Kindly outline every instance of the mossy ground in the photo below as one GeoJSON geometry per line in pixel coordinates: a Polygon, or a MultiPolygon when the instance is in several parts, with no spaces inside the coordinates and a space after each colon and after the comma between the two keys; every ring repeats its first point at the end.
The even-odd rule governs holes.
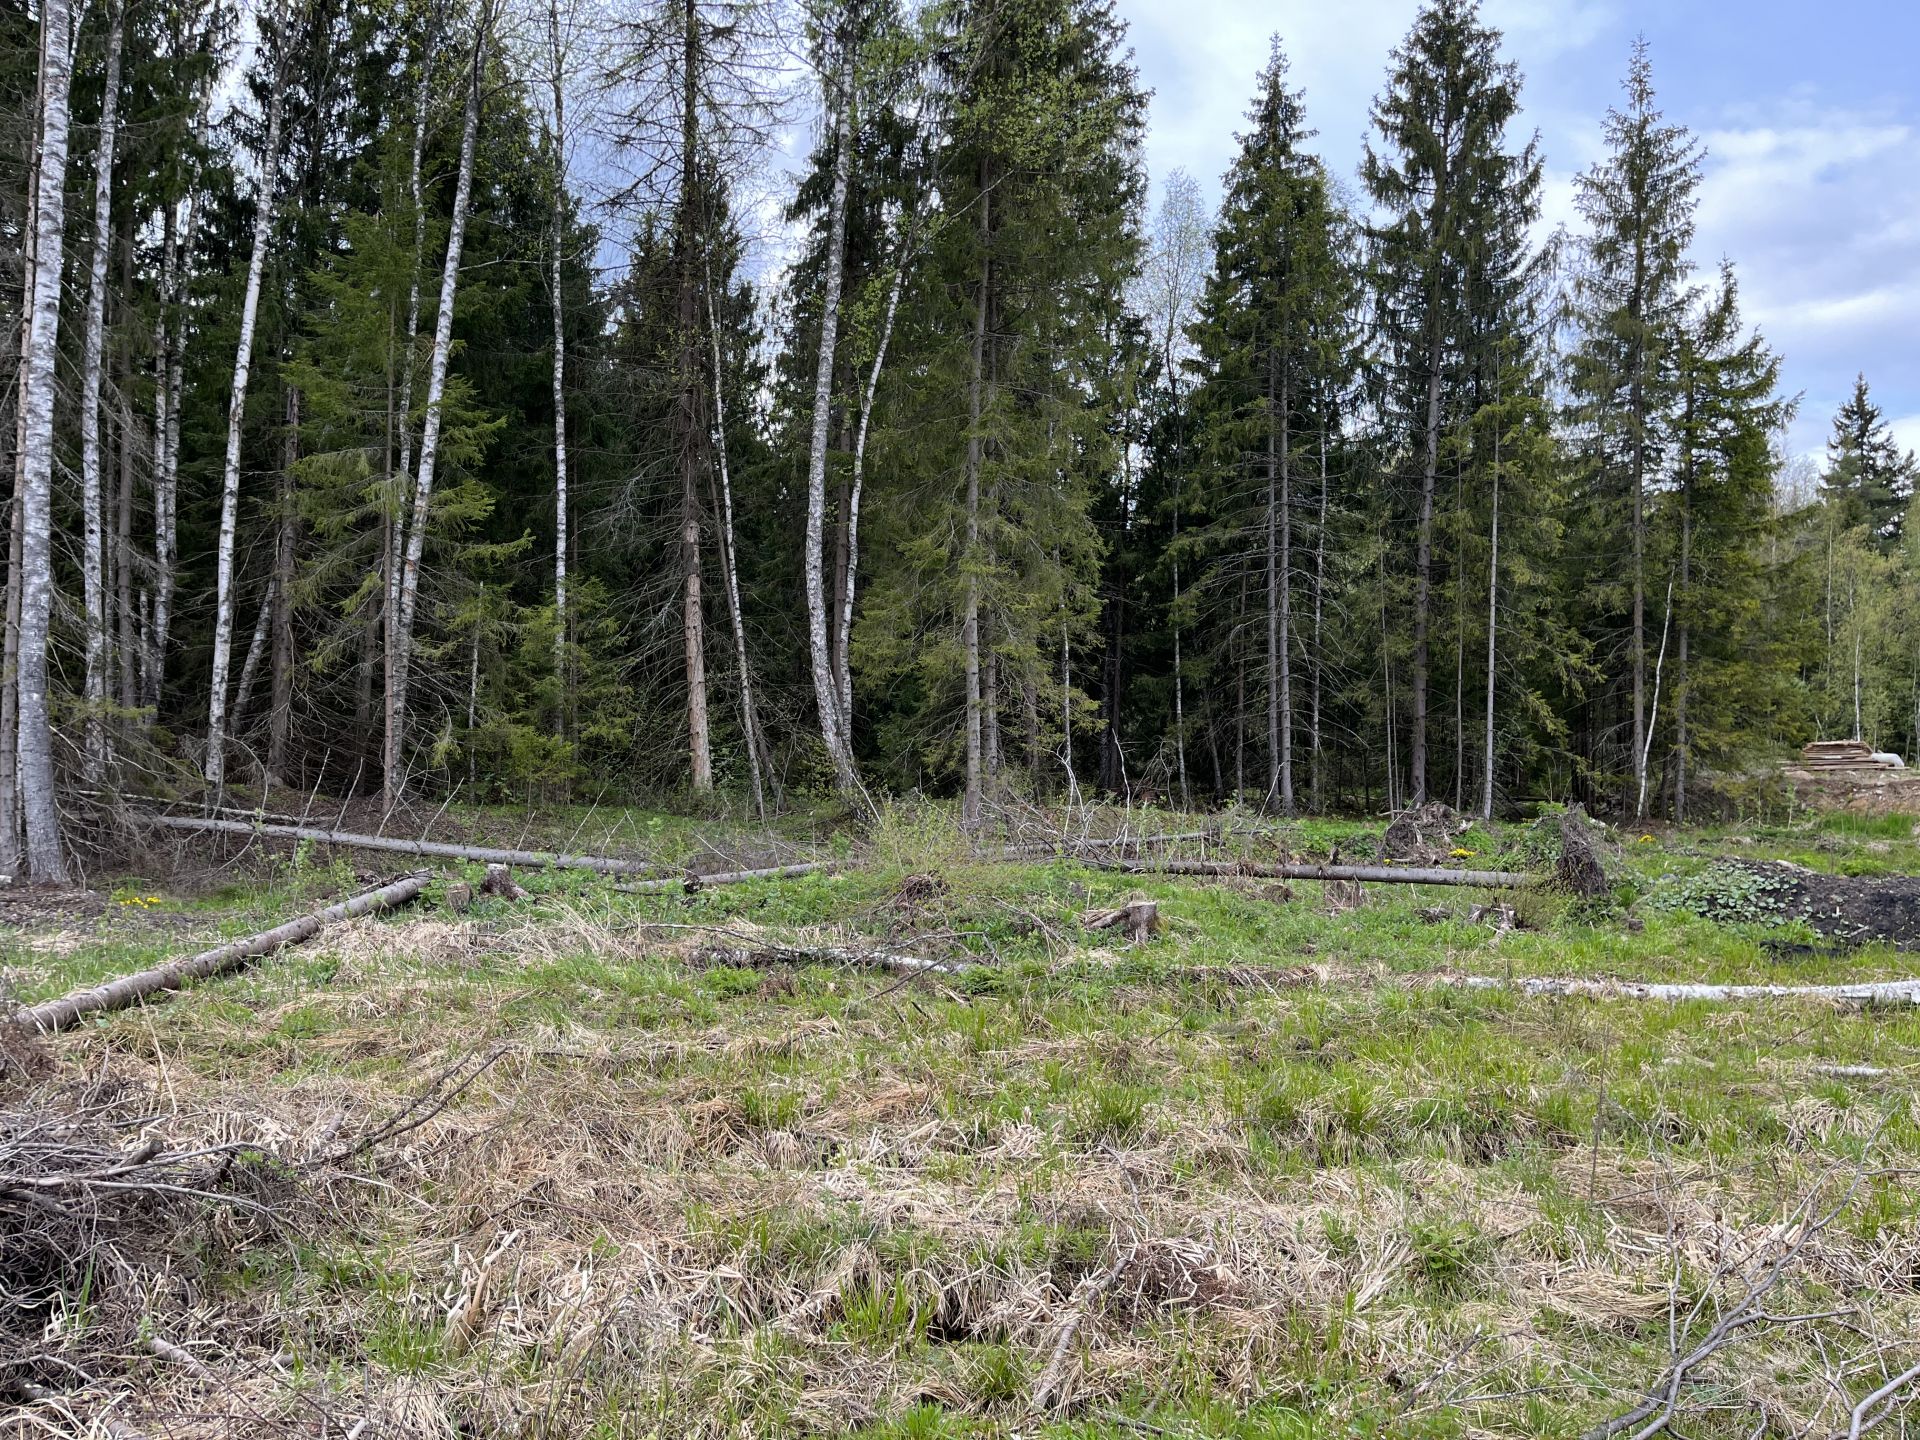
{"type": "MultiPolygon", "coordinates": [[[[1460,989],[1459,974],[1803,982],[1911,974],[1910,955],[1814,946],[1790,926],[1712,924],[1660,898],[1727,855],[1778,857],[1849,873],[1920,873],[1920,848],[1893,824],[1625,834],[1617,894],[1597,903],[1512,896],[1518,929],[1468,918],[1485,894],[1434,887],[1371,886],[1359,909],[1329,907],[1318,885],[1119,876],[1066,859],[975,861],[940,810],[919,806],[838,847],[860,862],[840,873],[642,897],[577,872],[521,875],[533,898],[352,924],[245,972],[57,1040],[61,1073],[110,1070],[153,1091],[180,1131],[248,1134],[298,1155],[397,1109],[463,1058],[492,1060],[450,1106],[369,1159],[329,1222],[242,1256],[202,1246],[190,1304],[156,1290],[155,1327],[204,1342],[211,1379],[174,1375],[120,1413],[192,1415],[215,1383],[276,1424],[319,1402],[409,1434],[1031,1436],[1571,1435],[1627,1405],[1667,1364],[1672,1316],[1725,1297],[1808,1193],[1853,1194],[1774,1308],[1826,1318],[1764,1327],[1688,1382],[1685,1435],[1830,1428],[1920,1328],[1920,1119],[1920,1013],[1807,1003],[1670,1005],[1460,989]],[[1158,900],[1165,931],[1140,948],[1079,927],[1079,912],[1136,894],[1158,900]],[[879,945],[978,965],[955,976],[912,976],[803,954],[879,945]]],[[[98,920],[0,938],[13,987],[30,999],[265,925],[353,882],[343,867],[308,852],[235,891],[182,900],[154,880],[127,879],[98,920]]],[[[1239,836],[1234,854],[1369,857],[1378,826],[1316,821],[1239,836]]],[[[1521,826],[1462,836],[1462,865],[1524,866],[1540,841],[1521,826]]],[[[676,836],[681,864],[712,834],[621,815],[622,836],[676,836]]],[[[576,819],[544,817],[554,845],[576,819]]]]}

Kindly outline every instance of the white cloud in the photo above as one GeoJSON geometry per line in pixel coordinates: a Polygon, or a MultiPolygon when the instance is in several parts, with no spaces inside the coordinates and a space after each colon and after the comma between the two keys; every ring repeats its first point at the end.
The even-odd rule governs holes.
{"type": "Polygon", "coordinates": [[[1907,356],[1920,319],[1920,238],[1912,197],[1920,191],[1920,161],[1914,128],[1889,115],[1864,113],[1793,98],[1705,132],[1709,158],[1701,196],[1698,251],[1704,263],[1729,255],[1735,263],[1748,316],[1785,358],[1785,384],[1805,397],[1788,442],[1796,453],[1817,452],[1856,372],[1863,371],[1883,396],[1906,406],[1920,393],[1920,370],[1907,356]]]}

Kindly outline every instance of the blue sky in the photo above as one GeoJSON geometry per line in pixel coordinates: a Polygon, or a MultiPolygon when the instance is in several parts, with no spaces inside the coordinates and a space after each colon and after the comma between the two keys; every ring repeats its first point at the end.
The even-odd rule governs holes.
{"type": "MultiPolygon", "coordinates": [[[[1748,317],[1785,357],[1784,386],[1804,396],[1788,445],[1797,455],[1820,452],[1834,411],[1862,370],[1905,445],[1920,448],[1920,90],[1913,67],[1920,52],[1920,0],[1484,0],[1484,11],[1526,76],[1524,122],[1541,133],[1547,162],[1546,219],[1576,225],[1572,179],[1600,154],[1604,111],[1616,98],[1634,35],[1649,39],[1661,103],[1670,119],[1694,128],[1708,147],[1695,256],[1705,268],[1734,260],[1748,317]]],[[[1381,85],[1389,54],[1419,10],[1415,0],[1119,0],[1145,84],[1154,90],[1148,153],[1156,190],[1169,169],[1183,166],[1214,200],[1271,34],[1281,34],[1326,159],[1345,177],[1357,168],[1371,98],[1381,85]]]]}

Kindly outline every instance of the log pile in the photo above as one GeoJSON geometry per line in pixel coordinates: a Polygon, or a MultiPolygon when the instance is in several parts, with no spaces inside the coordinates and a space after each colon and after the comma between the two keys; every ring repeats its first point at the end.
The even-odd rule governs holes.
{"type": "Polygon", "coordinates": [[[1866,742],[1856,739],[1809,742],[1803,749],[1799,767],[1810,771],[1896,769],[1903,768],[1896,757],[1873,751],[1866,742]]]}

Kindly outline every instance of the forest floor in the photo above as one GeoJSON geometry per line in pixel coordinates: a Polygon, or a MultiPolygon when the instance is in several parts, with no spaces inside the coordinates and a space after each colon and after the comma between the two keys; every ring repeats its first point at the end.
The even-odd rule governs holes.
{"type": "MultiPolygon", "coordinates": [[[[842,857],[839,872],[643,896],[581,872],[517,872],[530,897],[441,904],[456,865],[412,908],[341,925],[241,972],[44,1040],[0,1045],[0,1202],[23,1134],[97,1132],[112,1146],[224,1157],[199,1194],[52,1190],[98,1244],[79,1291],[51,1260],[36,1290],[20,1236],[0,1235],[0,1282],[35,1301],[0,1318],[0,1433],[144,1436],[1050,1436],[1577,1435],[1642,1407],[1617,1434],[1841,1436],[1908,1413],[1920,1351],[1920,1009],[1803,996],[1653,1003],[1619,986],[1534,995],[1507,983],[1531,977],[1815,986],[1920,975],[1901,933],[1867,933],[1832,882],[1920,875],[1910,820],[1833,816],[1781,826],[1614,835],[1614,893],[1581,903],[1544,892],[1116,874],[1071,858],[978,859],[941,807],[897,804],[854,841],[804,819],[769,833],[638,812],[451,813],[436,834],[649,856],[680,870],[756,858],[842,857]],[[1133,897],[1156,901],[1162,930],[1139,944],[1083,920],[1133,897]],[[952,967],[914,973],[881,960],[903,953],[952,967]]],[[[0,967],[15,998],[33,1001],[259,929],[410,866],[403,857],[204,842],[155,856],[169,877],[114,876],[90,896],[0,902],[0,967]]],[[[1366,860],[1379,852],[1379,822],[1260,823],[1180,854],[1366,860]]],[[[1553,856],[1543,828],[1476,824],[1455,837],[1446,864],[1534,871],[1553,856]]],[[[1092,830],[1200,828],[1190,817],[1093,815],[1092,830]]]]}

